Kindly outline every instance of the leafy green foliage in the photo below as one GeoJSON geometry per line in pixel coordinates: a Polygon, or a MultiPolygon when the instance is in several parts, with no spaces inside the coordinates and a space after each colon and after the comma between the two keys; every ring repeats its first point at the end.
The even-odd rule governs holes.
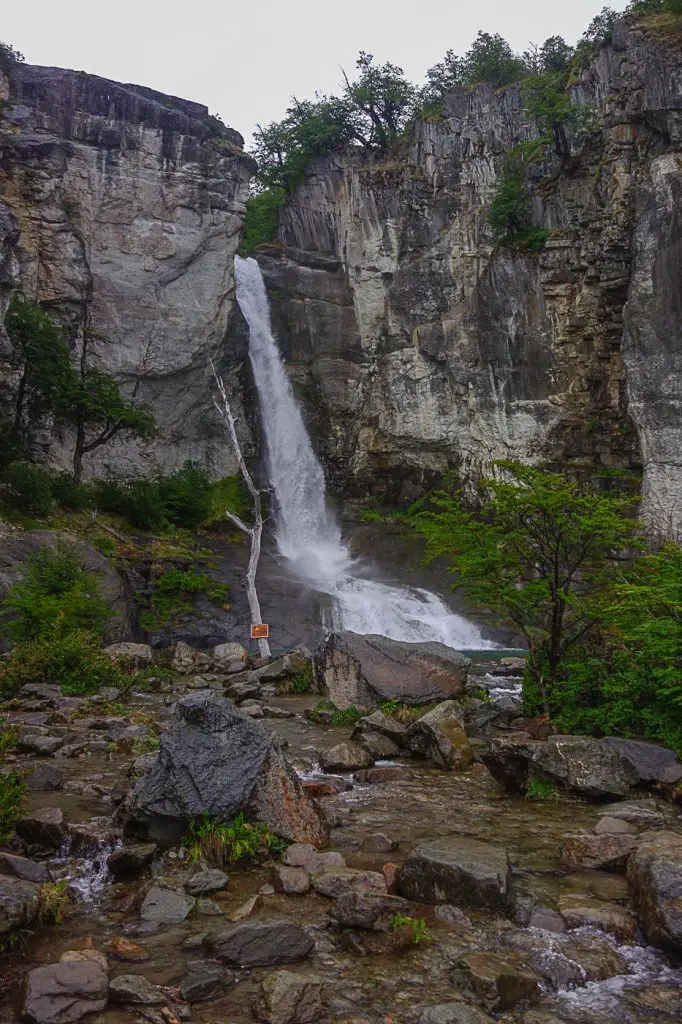
{"type": "Polygon", "coordinates": [[[0,764],[3,764],[7,753],[14,750],[18,741],[18,734],[16,730],[13,726],[7,724],[7,720],[4,716],[0,716],[0,764]]]}
{"type": "Polygon", "coordinates": [[[225,605],[230,592],[230,586],[216,582],[204,571],[188,570],[173,568],[159,576],[155,582],[149,610],[140,617],[140,624],[145,628],[153,631],[184,612],[191,610],[195,596],[202,592],[211,601],[218,605],[225,605]]]}
{"type": "Polygon", "coordinates": [[[554,473],[547,473],[507,461],[496,464],[501,478],[483,481],[484,519],[464,509],[460,496],[439,492],[412,508],[410,521],[427,540],[427,557],[447,556],[457,577],[456,587],[464,589],[476,605],[491,609],[499,622],[518,629],[529,650],[526,685],[537,690],[544,710],[549,713],[553,690],[570,653],[605,621],[609,608],[607,593],[618,575],[623,551],[637,544],[637,525],[629,518],[634,500],[617,492],[600,493],[554,473]]]}
{"type": "Polygon", "coordinates": [[[205,470],[188,461],[182,469],[168,475],[158,474],[154,477],[144,478],[123,482],[112,480],[97,481],[95,485],[95,502],[98,508],[111,514],[122,516],[133,526],[146,531],[160,531],[173,525],[193,529],[211,518],[213,503],[212,485],[205,470]]]}
{"type": "Polygon", "coordinates": [[[551,782],[535,778],[531,778],[526,787],[524,795],[525,799],[529,801],[540,802],[552,801],[556,799],[558,794],[557,786],[551,782]]]}
{"type": "Polygon", "coordinates": [[[229,825],[207,814],[191,822],[182,840],[182,845],[188,852],[189,861],[193,864],[203,859],[217,866],[228,866],[244,860],[252,860],[267,852],[280,853],[287,847],[288,843],[273,834],[262,824],[254,825],[247,822],[241,811],[229,825]]]}
{"type": "Polygon", "coordinates": [[[0,670],[0,691],[5,695],[16,693],[24,684],[45,683],[59,685],[66,695],[79,695],[97,692],[103,687],[121,687],[126,681],[120,670],[103,652],[96,637],[92,633],[82,630],[75,630],[65,634],[56,630],[52,633],[15,646],[0,670]]]}
{"type": "Polygon", "coordinates": [[[55,882],[44,883],[40,886],[38,917],[41,922],[62,923],[69,903],[68,884],[64,878],[55,882]]]}
{"type": "Polygon", "coordinates": [[[426,925],[425,917],[416,918],[403,914],[396,914],[391,917],[391,929],[393,932],[406,928],[410,928],[412,932],[412,940],[415,945],[419,945],[422,941],[430,941],[432,937],[428,931],[426,925]]]}
{"type": "Polygon", "coordinates": [[[26,787],[16,772],[11,771],[0,771],[0,845],[6,843],[12,834],[16,822],[24,812],[26,787]]]}
{"type": "Polygon", "coordinates": [[[106,444],[121,432],[146,439],[154,435],[155,429],[154,419],[149,409],[124,398],[117,383],[110,375],[88,365],[88,337],[86,333],[78,368],[71,361],[68,343],[61,328],[52,317],[39,306],[16,295],[11,300],[5,322],[11,345],[9,364],[19,375],[13,419],[9,429],[10,449],[29,449],[33,429],[37,421],[46,414],[51,414],[57,423],[75,427],[74,479],[80,481],[83,455],[106,444]]]}
{"type": "Polygon", "coordinates": [[[513,238],[530,227],[530,196],[525,182],[524,167],[521,160],[509,157],[499,178],[486,215],[496,240],[502,244],[509,244],[513,238]]]}
{"type": "Polygon", "coordinates": [[[210,510],[205,522],[209,524],[225,520],[226,509],[236,515],[244,522],[248,523],[252,513],[252,501],[241,474],[235,474],[213,482],[210,486],[210,510]]]}
{"type": "Polygon", "coordinates": [[[524,62],[512,49],[508,42],[501,35],[479,31],[477,36],[462,62],[462,82],[471,87],[485,82],[496,88],[520,81],[527,72],[524,62]]]}
{"type": "Polygon", "coordinates": [[[71,630],[83,630],[102,635],[111,616],[111,610],[100,594],[98,577],[83,570],[80,557],[75,548],[63,544],[53,548],[45,546],[28,556],[22,578],[10,588],[2,604],[3,632],[16,644],[48,636],[63,635],[71,630]]]}
{"type": "Polygon", "coordinates": [[[23,54],[11,45],[0,41],[0,72],[6,75],[10,74],[17,64],[23,62],[25,58],[23,54]]]}
{"type": "Polygon", "coordinates": [[[12,509],[23,514],[43,518],[49,515],[54,506],[51,473],[36,465],[23,460],[4,466],[0,472],[0,495],[4,503],[12,509]]]}
{"type": "Polygon", "coordinates": [[[147,732],[146,734],[133,737],[132,744],[132,753],[136,756],[150,753],[154,753],[158,751],[160,746],[160,738],[155,732],[147,732]]]}
{"type": "Polygon", "coordinates": [[[246,215],[244,225],[242,241],[239,250],[239,255],[243,257],[250,256],[259,245],[266,244],[274,241],[276,237],[280,209],[286,197],[286,191],[281,186],[274,186],[250,197],[246,203],[246,215]]]}
{"type": "Polygon", "coordinates": [[[311,691],[313,679],[312,674],[312,666],[309,664],[302,669],[296,672],[290,677],[277,686],[280,693],[289,694],[304,694],[311,691]]]}
{"type": "Polygon", "coordinates": [[[386,715],[395,719],[405,725],[410,725],[436,706],[437,701],[419,705],[405,705],[401,703],[396,699],[392,699],[382,703],[380,710],[386,715]]]}
{"type": "Polygon", "coordinates": [[[577,650],[567,663],[555,691],[553,709],[560,727],[570,731],[637,736],[667,745],[682,755],[682,550],[672,543],[661,551],[641,557],[616,580],[611,588],[608,615],[597,636],[577,650]]]}
{"type": "Polygon", "coordinates": [[[340,709],[330,702],[322,699],[307,715],[311,720],[329,724],[335,727],[351,726],[356,724],[362,718],[368,715],[370,711],[358,709],[354,705],[344,709],[340,709]],[[331,713],[330,717],[327,713],[331,713]]]}
{"type": "Polygon", "coordinates": [[[99,369],[83,365],[81,374],[73,372],[68,390],[63,399],[62,417],[76,427],[76,444],[74,452],[74,476],[77,482],[81,478],[83,456],[107,444],[117,435],[125,434],[144,439],[152,438],[156,432],[155,418],[149,408],[124,398],[115,379],[99,369]]]}

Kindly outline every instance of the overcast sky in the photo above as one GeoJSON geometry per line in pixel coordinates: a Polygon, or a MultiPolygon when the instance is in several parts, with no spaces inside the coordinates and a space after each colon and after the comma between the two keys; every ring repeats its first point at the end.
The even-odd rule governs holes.
{"type": "MultiPolygon", "coordinates": [[[[574,43],[603,4],[603,0],[480,0],[465,3],[451,0],[343,0],[331,4],[322,0],[187,0],[108,0],[26,0],[4,4],[0,24],[0,38],[24,52],[27,62],[78,69],[120,81],[137,83],[202,103],[248,139],[255,124],[281,119],[292,93],[301,98],[312,97],[317,89],[328,93],[338,89],[342,67],[352,73],[358,50],[363,49],[403,67],[411,80],[421,83],[425,69],[441,59],[448,47],[464,53],[479,29],[501,33],[520,52],[532,41],[539,42],[556,33],[574,43]]],[[[611,6],[621,11],[627,0],[612,0],[611,6]]]]}

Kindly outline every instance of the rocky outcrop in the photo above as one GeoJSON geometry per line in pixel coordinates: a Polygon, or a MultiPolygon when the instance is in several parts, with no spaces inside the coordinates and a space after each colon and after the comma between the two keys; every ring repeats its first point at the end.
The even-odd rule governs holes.
{"type": "MultiPolygon", "coordinates": [[[[86,460],[87,473],[121,472],[128,475],[158,467],[173,469],[189,458],[203,462],[219,475],[232,471],[235,465],[208,394],[210,356],[217,357],[227,379],[237,420],[245,431],[238,377],[245,350],[222,350],[227,326],[234,303],[233,258],[240,239],[247,185],[255,164],[242,153],[242,137],[210,116],[206,107],[139,86],[121,84],[79,72],[19,64],[12,73],[9,92],[0,120],[0,315],[19,268],[21,292],[44,305],[64,323],[77,359],[87,344],[90,361],[115,375],[128,393],[153,407],[159,428],[158,439],[145,444],[117,441],[86,460]]],[[[65,461],[69,438],[44,437],[52,462],[65,461]]]]}
{"type": "Polygon", "coordinates": [[[179,841],[189,822],[206,814],[228,822],[242,810],[254,821],[265,823],[273,833],[294,842],[310,842],[317,846],[326,844],[328,829],[318,806],[306,797],[298,777],[283,756],[277,739],[223,698],[203,689],[185,696],[174,706],[168,729],[161,737],[158,760],[136,784],[121,812],[129,832],[148,836],[166,847],[179,841]]]}
{"type": "Polygon", "coordinates": [[[340,633],[331,633],[315,651],[313,657],[313,677],[317,690],[338,707],[374,707],[386,700],[396,699],[403,703],[419,704],[435,700],[444,700],[462,691],[466,686],[469,658],[437,642],[415,643],[401,642],[377,635],[362,635],[347,631],[340,633]]]}
{"type": "Polygon", "coordinates": [[[679,50],[623,21],[574,86],[574,101],[594,111],[597,127],[582,143],[574,140],[571,164],[563,169],[552,155],[532,169],[533,221],[551,232],[541,253],[496,248],[484,214],[508,150],[538,132],[524,114],[520,90],[483,88],[449,95],[444,116],[417,122],[410,142],[401,153],[378,156],[353,150],[318,161],[281,215],[278,246],[264,248],[258,257],[270,292],[275,325],[332,481],[346,495],[382,495],[391,501],[410,498],[446,469],[455,469],[467,483],[503,456],[593,470],[643,467],[645,511],[657,529],[670,530],[682,521],[682,444],[677,386],[682,365],[682,321],[680,317],[679,191],[681,186],[679,112],[682,102],[682,65],[679,50]]]}

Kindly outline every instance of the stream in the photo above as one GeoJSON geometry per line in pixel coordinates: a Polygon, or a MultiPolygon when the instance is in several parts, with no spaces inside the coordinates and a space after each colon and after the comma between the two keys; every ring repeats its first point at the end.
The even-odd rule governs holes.
{"type": "MultiPolygon", "coordinates": [[[[462,998],[453,980],[453,966],[460,956],[475,950],[492,951],[512,963],[532,961],[543,966],[542,996],[534,1006],[520,1005],[492,1014],[496,1020],[532,1024],[648,1024],[678,1020],[682,1011],[682,971],[662,953],[636,941],[625,943],[589,927],[562,934],[525,927],[490,911],[455,912],[449,921],[432,906],[418,906],[431,938],[398,953],[373,946],[372,933],[360,933],[351,945],[327,926],[330,901],[318,895],[292,896],[270,891],[274,868],[268,864],[231,869],[229,888],[213,896],[211,913],[193,914],[180,924],[154,928],[139,920],[139,905],[153,881],[146,872],[133,881],[116,882],[106,873],[105,858],[118,841],[107,833],[111,793],[127,780],[132,757],[126,751],[65,760],[66,790],[34,795],[32,806],[61,806],[67,819],[93,840],[80,857],[62,851],[50,864],[55,877],[68,877],[73,898],[64,923],[43,928],[5,962],[0,973],[1,993],[8,1007],[16,991],[15,978],[29,966],[55,962],[64,951],[90,944],[110,951],[115,940],[127,939],[143,949],[139,963],[111,959],[112,975],[138,973],[173,996],[190,963],[201,957],[196,938],[229,922],[252,896],[258,899],[249,919],[293,919],[308,928],[316,941],[313,957],[289,969],[325,978],[330,1008],[329,1020],[346,1024],[418,1024],[425,1006],[436,1006],[462,998]]],[[[389,860],[399,864],[418,841],[460,834],[504,846],[510,854],[518,894],[550,909],[571,894],[627,910],[631,904],[624,875],[601,871],[566,873],[560,865],[559,848],[564,832],[593,827],[601,814],[598,805],[566,796],[542,804],[504,795],[483,765],[476,762],[466,771],[446,773],[417,760],[397,758],[393,763],[404,768],[402,778],[379,784],[348,783],[351,788],[323,801],[333,824],[330,848],[343,854],[349,866],[378,870],[389,860]],[[395,844],[392,853],[372,853],[365,849],[379,832],[395,844]]],[[[271,703],[294,717],[263,720],[287,746],[287,755],[303,779],[324,779],[318,768],[319,752],[350,736],[351,729],[318,725],[304,716],[317,700],[316,696],[276,697],[271,703]]],[[[252,1021],[251,1000],[268,970],[240,971],[238,984],[217,1000],[192,1004],[190,1019],[198,1024],[245,1024],[252,1021]]],[[[151,866],[155,882],[180,889],[190,870],[186,860],[172,850],[151,866]]],[[[141,715],[163,727],[172,695],[135,697],[128,712],[132,721],[141,715]]],[[[111,1007],[99,1019],[102,1024],[127,1024],[140,1018],[127,1009],[111,1007]]],[[[674,809],[662,804],[673,828],[679,827],[674,809]]]]}

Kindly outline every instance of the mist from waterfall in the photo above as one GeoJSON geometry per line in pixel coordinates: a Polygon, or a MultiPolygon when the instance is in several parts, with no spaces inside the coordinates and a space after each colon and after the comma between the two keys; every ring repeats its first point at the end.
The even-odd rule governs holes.
{"type": "Polygon", "coordinates": [[[419,588],[388,585],[361,575],[362,571],[343,542],[339,523],[326,503],[324,472],[313,448],[272,332],[268,298],[259,265],[254,259],[235,259],[237,301],[250,329],[249,354],[258,393],[266,445],[268,473],[276,500],[276,541],[280,554],[287,559],[293,572],[317,591],[330,595],[333,629],[384,635],[392,639],[416,642],[437,641],[458,649],[482,649],[496,646],[483,638],[476,626],[450,611],[439,597],[419,588]]]}

